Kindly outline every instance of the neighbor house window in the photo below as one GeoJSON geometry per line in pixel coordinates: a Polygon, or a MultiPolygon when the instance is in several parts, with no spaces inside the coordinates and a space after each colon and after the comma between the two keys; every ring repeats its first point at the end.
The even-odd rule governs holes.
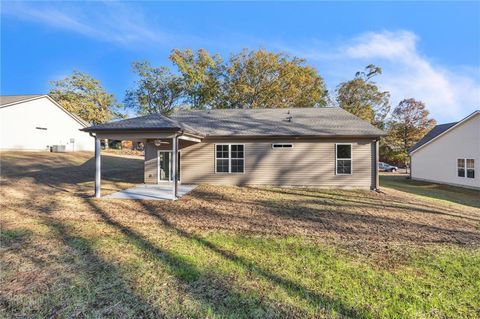
{"type": "Polygon", "coordinates": [[[293,144],[287,143],[274,143],[273,145],[272,143],[272,148],[275,149],[289,149],[293,148],[293,144]]]}
{"type": "Polygon", "coordinates": [[[243,173],[245,161],[244,156],[244,144],[217,144],[215,151],[215,173],[243,173]]]}
{"type": "Polygon", "coordinates": [[[475,177],[475,166],[474,159],[457,159],[457,173],[458,177],[476,178],[475,177]]]}
{"type": "Polygon", "coordinates": [[[465,177],[465,159],[457,159],[457,171],[458,177],[465,177]]]}
{"type": "Polygon", "coordinates": [[[348,175],[352,173],[352,145],[350,144],[336,144],[336,174],[339,175],[348,175]]]}
{"type": "Polygon", "coordinates": [[[474,163],[474,159],[466,159],[466,167],[467,171],[466,172],[467,178],[475,178],[475,172],[474,163]]]}

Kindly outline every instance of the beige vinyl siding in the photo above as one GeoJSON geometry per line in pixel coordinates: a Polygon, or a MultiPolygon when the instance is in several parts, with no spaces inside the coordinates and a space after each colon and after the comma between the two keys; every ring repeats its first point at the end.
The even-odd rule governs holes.
{"type": "Polygon", "coordinates": [[[153,143],[149,142],[145,144],[145,166],[144,173],[145,183],[150,184],[159,182],[158,181],[158,161],[157,157],[158,157],[157,149],[153,143]]]}
{"type": "Polygon", "coordinates": [[[305,185],[331,187],[371,188],[372,183],[372,140],[327,140],[323,139],[309,140],[305,139],[287,140],[250,140],[243,140],[227,141],[223,140],[203,142],[181,149],[181,161],[182,183],[187,184],[198,184],[202,183],[232,185],[254,184],[275,185],[305,185]],[[215,143],[245,144],[245,173],[215,173],[215,143]],[[335,143],[352,143],[352,175],[335,175],[335,143]],[[293,148],[277,149],[272,149],[272,143],[293,143],[293,148]]]}
{"type": "MultiPolygon", "coordinates": [[[[144,174],[144,182],[148,184],[158,183],[158,150],[166,150],[171,151],[172,149],[171,139],[161,139],[166,144],[161,144],[161,146],[157,147],[153,144],[152,140],[148,140],[145,146],[145,151],[144,174]]],[[[194,143],[194,142],[183,140],[179,140],[179,149],[188,147],[194,143]]]]}

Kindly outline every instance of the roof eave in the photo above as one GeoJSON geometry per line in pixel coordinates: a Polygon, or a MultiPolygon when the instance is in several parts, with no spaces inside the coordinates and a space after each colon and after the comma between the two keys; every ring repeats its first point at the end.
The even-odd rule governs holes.
{"type": "Polygon", "coordinates": [[[364,139],[379,138],[387,135],[386,134],[378,135],[380,134],[358,135],[354,135],[350,134],[346,135],[335,134],[325,135],[271,135],[240,135],[236,134],[232,135],[214,135],[208,134],[204,137],[209,138],[234,138],[238,139],[245,138],[253,138],[251,139],[260,138],[307,138],[311,139],[316,138],[360,138],[364,139]]]}
{"type": "Polygon", "coordinates": [[[88,127],[80,130],[85,132],[94,133],[120,133],[124,132],[127,133],[158,132],[163,132],[180,133],[200,138],[204,138],[206,136],[197,132],[193,132],[180,127],[170,128],[154,128],[156,127],[148,128],[102,128],[88,127]]]}

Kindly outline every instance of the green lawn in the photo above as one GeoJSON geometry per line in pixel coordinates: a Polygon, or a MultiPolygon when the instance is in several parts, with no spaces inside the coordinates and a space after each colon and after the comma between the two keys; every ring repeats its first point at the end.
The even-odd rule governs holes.
{"type": "MultiPolygon", "coordinates": [[[[108,200],[92,198],[93,163],[89,154],[26,154],[2,153],[1,234],[0,312],[2,317],[147,317],[188,318],[478,318],[480,305],[480,209],[453,201],[435,201],[407,192],[386,188],[380,193],[366,191],[202,186],[177,202],[108,200]]],[[[142,169],[140,160],[106,156],[104,160],[104,187],[107,192],[129,185],[142,169]]]]}
{"type": "Polygon", "coordinates": [[[430,199],[456,203],[473,207],[480,208],[480,191],[476,190],[439,184],[430,182],[418,181],[407,179],[407,177],[402,175],[385,175],[380,175],[380,184],[382,186],[425,197],[430,199]]]}

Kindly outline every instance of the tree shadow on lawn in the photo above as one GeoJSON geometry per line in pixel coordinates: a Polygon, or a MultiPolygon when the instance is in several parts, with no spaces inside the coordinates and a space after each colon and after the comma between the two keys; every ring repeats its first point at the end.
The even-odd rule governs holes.
{"type": "MultiPolygon", "coordinates": [[[[319,202],[324,205],[359,207],[368,208],[384,208],[397,209],[414,212],[441,215],[457,218],[470,220],[476,222],[480,222],[480,210],[477,218],[466,216],[465,213],[457,209],[450,209],[442,211],[436,207],[417,202],[413,204],[408,203],[404,201],[396,200],[390,197],[383,200],[375,198],[370,201],[365,200],[367,196],[356,196],[349,193],[342,196],[338,193],[330,192],[327,190],[314,191],[301,189],[259,188],[263,191],[295,196],[312,198],[315,202],[319,202]]],[[[255,187],[247,187],[251,189],[255,191],[255,187]]]]}
{"type": "MultiPolygon", "coordinates": [[[[94,182],[95,170],[95,158],[92,157],[80,164],[70,163],[56,167],[49,162],[41,163],[32,163],[28,166],[22,165],[16,161],[2,160],[2,178],[18,178],[31,177],[38,183],[62,190],[61,186],[68,184],[80,184],[88,182],[94,182]]],[[[143,161],[139,159],[114,156],[102,155],[102,180],[116,182],[143,183],[143,161]]],[[[65,158],[60,154],[58,160],[65,158]]]]}
{"type": "MultiPolygon", "coordinates": [[[[102,208],[97,205],[95,200],[87,200],[87,204],[89,204],[95,212],[107,224],[118,230],[123,234],[136,246],[144,251],[154,260],[162,263],[171,274],[178,280],[187,285],[187,289],[183,292],[198,300],[211,311],[216,315],[222,317],[258,317],[258,313],[263,313],[263,316],[271,317],[273,315],[283,317],[291,317],[289,309],[282,309],[267,304],[259,298],[250,294],[248,295],[236,288],[224,278],[220,277],[213,272],[208,272],[200,270],[196,265],[180,254],[158,247],[149,241],[137,232],[113,219],[102,208]]],[[[181,289],[182,285],[177,286],[181,289]]]]}
{"type": "Polygon", "coordinates": [[[340,300],[329,297],[318,293],[291,280],[275,274],[261,267],[255,263],[243,257],[238,256],[229,251],[219,247],[213,243],[204,238],[184,230],[174,225],[165,217],[158,213],[159,208],[148,201],[139,201],[144,208],[142,211],[155,218],[165,227],[174,232],[185,239],[193,241],[205,248],[209,251],[265,279],[273,284],[281,287],[289,294],[303,299],[315,307],[317,311],[324,310],[330,311],[333,310],[345,317],[360,318],[365,318],[369,315],[362,310],[357,310],[345,304],[340,300]]]}
{"type": "MultiPolygon", "coordinates": [[[[48,226],[54,229],[64,244],[72,250],[74,258],[81,258],[81,269],[82,275],[86,278],[85,282],[88,282],[88,287],[81,287],[88,296],[89,303],[84,306],[84,315],[88,316],[125,317],[145,317],[156,318],[162,316],[161,312],[141,296],[135,292],[133,287],[131,286],[123,279],[119,269],[111,263],[105,261],[97,255],[92,247],[92,242],[82,237],[71,235],[67,226],[61,223],[55,223],[49,221],[48,226]]],[[[59,315],[55,313],[51,315],[59,315]]],[[[81,315],[77,313],[75,316],[81,315]]]]}
{"type": "MultiPolygon", "coordinates": [[[[37,300],[37,306],[42,307],[33,311],[38,315],[48,317],[134,317],[157,318],[162,316],[159,310],[138,294],[134,290],[123,278],[119,268],[103,259],[95,252],[92,241],[82,237],[73,235],[69,227],[60,219],[51,217],[52,212],[58,209],[56,201],[52,202],[47,206],[39,204],[34,200],[37,195],[33,195],[31,199],[34,210],[40,212],[34,216],[39,219],[41,224],[51,229],[58,240],[62,243],[65,250],[60,252],[59,258],[52,257],[52,253],[48,252],[45,256],[32,255],[27,249],[32,249],[41,253],[46,249],[41,241],[31,240],[20,247],[10,245],[5,249],[11,249],[15,255],[25,260],[29,260],[38,267],[37,272],[50,271],[50,267],[55,263],[63,264],[66,268],[63,270],[75,273],[73,278],[66,274],[57,273],[47,274],[47,282],[40,282],[34,281],[32,288],[23,287],[29,294],[41,289],[43,295],[47,294],[47,300],[37,300]]],[[[2,297],[1,306],[12,316],[27,315],[25,305],[15,300],[15,298],[2,297]]],[[[29,230],[29,237],[34,234],[29,230]]],[[[34,215],[28,215],[31,219],[34,215]]]]}
{"type": "Polygon", "coordinates": [[[386,176],[382,175],[380,178],[380,185],[386,187],[394,189],[416,195],[418,195],[434,199],[438,199],[458,204],[476,208],[480,208],[480,190],[471,189],[422,181],[411,180],[404,176],[386,176]]]}
{"type": "MultiPolygon", "coordinates": [[[[255,209],[262,215],[260,222],[272,221],[264,227],[278,228],[276,221],[283,223],[288,229],[289,220],[293,221],[297,220],[302,223],[298,226],[316,236],[329,234],[369,241],[378,240],[385,242],[394,240],[414,243],[420,245],[427,243],[447,243],[461,245],[469,244],[480,245],[480,232],[474,229],[475,225],[468,217],[452,215],[441,212],[420,209],[419,213],[425,213],[447,215],[456,219],[424,220],[415,217],[416,210],[414,206],[405,211],[400,216],[387,213],[392,209],[399,209],[398,205],[391,205],[387,203],[381,207],[383,211],[376,215],[367,212],[359,211],[359,208],[380,208],[369,202],[345,199],[337,201],[328,197],[322,198],[320,194],[314,198],[305,200],[300,197],[283,201],[274,200],[263,197],[256,197],[248,199],[249,205],[256,205],[255,209]],[[267,215],[280,217],[280,220],[273,218],[264,218],[267,215]],[[468,221],[461,221],[464,217],[468,221]]],[[[215,201],[219,203],[218,207],[222,207],[226,209],[244,206],[247,200],[228,197],[221,197],[217,195],[215,201]]],[[[199,198],[212,198],[216,194],[202,189],[196,189],[189,195],[199,198]]],[[[293,195],[297,195],[294,190],[269,190],[261,189],[262,191],[293,195]]],[[[257,216],[251,216],[247,226],[244,227],[246,231],[257,222],[257,216]]],[[[220,212],[213,212],[213,218],[220,212]]],[[[232,221],[238,219],[243,217],[233,217],[232,221]]],[[[180,211],[175,213],[181,215],[184,213],[180,211]]],[[[405,209],[403,205],[399,207],[405,209]]]]}

